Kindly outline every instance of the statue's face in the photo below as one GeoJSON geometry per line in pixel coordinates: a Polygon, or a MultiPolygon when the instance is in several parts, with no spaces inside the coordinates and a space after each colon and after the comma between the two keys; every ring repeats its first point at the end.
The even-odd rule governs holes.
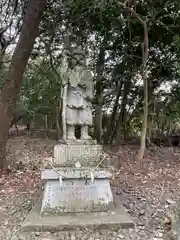
{"type": "Polygon", "coordinates": [[[74,68],[75,66],[80,65],[84,66],[85,65],[85,61],[83,56],[79,55],[75,54],[77,55],[74,55],[74,57],[69,56],[68,59],[68,63],[70,68],[74,68]]]}
{"type": "Polygon", "coordinates": [[[74,67],[77,65],[77,60],[73,58],[71,58],[71,62],[73,68],[74,67]]]}
{"type": "Polygon", "coordinates": [[[79,55],[74,55],[74,58],[72,58],[72,63],[74,67],[77,65],[84,65],[84,57],[79,55]]]}

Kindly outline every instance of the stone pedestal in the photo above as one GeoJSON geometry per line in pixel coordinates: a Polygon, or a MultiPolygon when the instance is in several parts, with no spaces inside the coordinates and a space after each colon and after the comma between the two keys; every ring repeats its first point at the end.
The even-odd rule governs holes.
{"type": "Polygon", "coordinates": [[[70,230],[79,228],[100,227],[98,228],[115,227],[121,228],[126,227],[133,227],[133,223],[131,219],[117,199],[114,198],[110,186],[109,179],[111,175],[107,168],[95,168],[101,159],[102,147],[94,144],[82,145],[78,142],[77,144],[59,144],[54,147],[53,169],[43,169],[41,173],[41,177],[45,182],[44,192],[35,207],[30,214],[25,222],[24,227],[24,231],[39,231],[39,228],[44,231],[57,231],[70,230]],[[77,168],[74,164],[79,162],[81,166],[77,168]]]}

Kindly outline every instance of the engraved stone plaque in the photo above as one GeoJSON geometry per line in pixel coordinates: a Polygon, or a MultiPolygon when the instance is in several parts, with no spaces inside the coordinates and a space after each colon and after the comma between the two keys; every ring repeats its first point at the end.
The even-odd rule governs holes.
{"type": "Polygon", "coordinates": [[[61,185],[59,180],[49,180],[46,182],[43,201],[42,204],[41,213],[47,215],[57,215],[61,213],[82,212],[106,211],[111,209],[113,201],[113,197],[108,179],[96,179],[92,182],[91,180],[81,180],[83,179],[72,180],[64,180],[61,185]]]}
{"type": "Polygon", "coordinates": [[[61,164],[70,163],[74,164],[75,162],[79,161],[81,165],[85,166],[89,166],[97,163],[100,161],[100,157],[102,153],[102,146],[98,145],[71,145],[59,144],[54,147],[54,157],[53,162],[56,164],[61,164]]]}

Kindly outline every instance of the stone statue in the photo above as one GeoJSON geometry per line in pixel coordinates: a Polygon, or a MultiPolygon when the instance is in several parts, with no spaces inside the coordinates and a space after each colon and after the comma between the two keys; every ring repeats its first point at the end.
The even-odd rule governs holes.
{"type": "Polygon", "coordinates": [[[68,68],[65,75],[67,87],[66,107],[65,114],[66,127],[67,131],[66,138],[68,140],[76,140],[75,133],[75,128],[77,125],[81,127],[81,140],[87,140],[91,139],[88,133],[88,127],[92,125],[93,120],[92,119],[92,106],[91,101],[93,97],[93,77],[91,72],[85,68],[85,57],[80,49],[76,48],[76,52],[73,52],[73,55],[69,56],[68,63],[68,68]]]}

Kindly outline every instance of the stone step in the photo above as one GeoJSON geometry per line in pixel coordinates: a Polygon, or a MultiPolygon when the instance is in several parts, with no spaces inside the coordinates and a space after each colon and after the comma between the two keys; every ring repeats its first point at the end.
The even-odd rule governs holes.
{"type": "Polygon", "coordinates": [[[52,232],[67,231],[75,231],[78,229],[87,230],[92,228],[97,229],[108,229],[110,230],[115,229],[132,228],[134,227],[134,223],[131,218],[127,213],[122,205],[116,195],[114,198],[114,208],[110,211],[106,212],[88,213],[68,214],[57,216],[41,216],[40,213],[41,207],[41,203],[42,199],[40,198],[31,211],[25,221],[22,227],[24,232],[36,232],[48,231],[52,232]]]}

